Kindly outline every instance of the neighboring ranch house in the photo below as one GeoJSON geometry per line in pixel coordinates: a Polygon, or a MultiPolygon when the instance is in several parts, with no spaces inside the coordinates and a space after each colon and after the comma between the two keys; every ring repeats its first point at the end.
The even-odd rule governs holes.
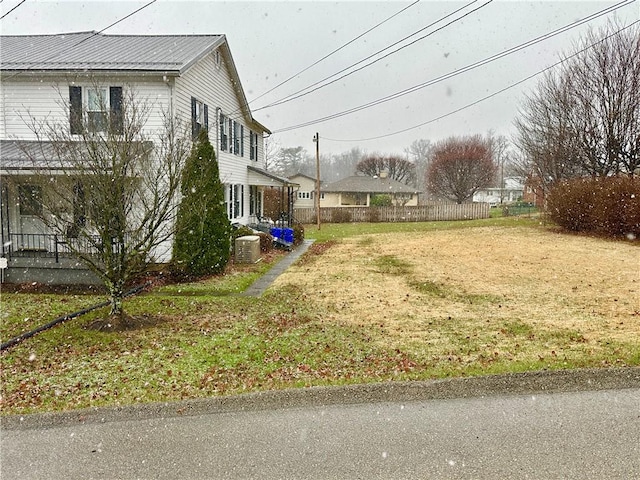
{"type": "MultiPolygon", "coordinates": [[[[0,36],[1,55],[0,134],[1,175],[15,181],[2,183],[0,212],[2,243],[2,263],[8,262],[8,269],[2,269],[3,278],[9,281],[52,281],[53,271],[64,267],[64,248],[45,230],[32,211],[38,206],[19,201],[21,194],[34,188],[30,181],[31,168],[17,145],[35,141],[36,137],[28,124],[30,118],[56,120],[68,125],[73,135],[74,115],[94,115],[107,121],[119,107],[125,94],[133,90],[135,98],[152,106],[145,129],[151,134],[161,128],[164,114],[177,115],[187,123],[194,139],[200,129],[207,127],[211,143],[215,146],[221,179],[225,187],[225,202],[229,219],[234,223],[245,224],[262,215],[263,190],[267,187],[287,185],[287,181],[264,171],[264,138],[271,132],[252,117],[225,35],[165,35],[159,36],[109,35],[93,32],[80,32],[56,35],[0,36]],[[104,111],[95,111],[98,104],[106,106],[104,111]]],[[[83,280],[66,270],[68,283],[83,280]]],[[[169,247],[160,261],[168,261],[169,247]]],[[[42,150],[43,162],[47,153],[46,143],[42,150]]],[[[93,128],[99,133],[100,121],[93,128]]]]}
{"type": "Polygon", "coordinates": [[[370,206],[372,197],[379,195],[390,195],[393,205],[399,205],[414,206],[418,205],[419,191],[414,187],[409,186],[383,175],[379,177],[361,176],[351,176],[322,186],[321,190],[322,194],[320,205],[322,207],[363,206],[370,206]]]}

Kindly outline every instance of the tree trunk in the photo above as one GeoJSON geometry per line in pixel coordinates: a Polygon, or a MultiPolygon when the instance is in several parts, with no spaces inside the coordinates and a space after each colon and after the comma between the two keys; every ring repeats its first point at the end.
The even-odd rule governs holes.
{"type": "Polygon", "coordinates": [[[123,281],[118,281],[109,285],[110,303],[110,316],[122,316],[123,312],[124,283],[123,281]]]}

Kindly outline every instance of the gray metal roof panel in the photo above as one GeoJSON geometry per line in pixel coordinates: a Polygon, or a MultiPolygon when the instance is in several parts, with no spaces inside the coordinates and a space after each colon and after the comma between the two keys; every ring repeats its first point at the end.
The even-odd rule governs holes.
{"type": "Polygon", "coordinates": [[[95,32],[78,32],[58,35],[36,35],[0,36],[0,69],[16,71],[27,70],[103,70],[126,71],[171,71],[182,72],[198,59],[225,41],[223,35],[106,35],[95,32]]]}
{"type": "Polygon", "coordinates": [[[371,193],[421,193],[415,188],[404,184],[390,178],[385,178],[365,176],[351,176],[323,186],[321,191],[329,193],[346,192],[371,193]]]}

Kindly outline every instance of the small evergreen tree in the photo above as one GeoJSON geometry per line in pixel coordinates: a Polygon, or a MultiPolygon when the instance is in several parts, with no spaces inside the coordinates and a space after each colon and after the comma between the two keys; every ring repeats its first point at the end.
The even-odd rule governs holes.
{"type": "Polygon", "coordinates": [[[223,271],[229,259],[231,226],[226,214],[224,199],[224,188],[219,176],[219,170],[214,148],[210,142],[207,132],[203,128],[200,132],[183,170],[181,187],[182,199],[179,206],[173,250],[173,261],[178,270],[189,275],[198,276],[219,273],[223,271]]]}

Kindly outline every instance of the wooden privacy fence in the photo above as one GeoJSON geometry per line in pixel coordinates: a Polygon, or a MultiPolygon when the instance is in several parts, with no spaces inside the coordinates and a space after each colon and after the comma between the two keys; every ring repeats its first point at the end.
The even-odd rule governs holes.
{"type": "MultiPolygon", "coordinates": [[[[415,222],[430,221],[463,220],[489,218],[489,204],[485,203],[450,204],[446,203],[416,206],[362,207],[322,207],[320,211],[322,223],[374,222],[415,222]]],[[[294,220],[304,224],[316,223],[316,212],[314,208],[293,208],[294,220]]]]}

